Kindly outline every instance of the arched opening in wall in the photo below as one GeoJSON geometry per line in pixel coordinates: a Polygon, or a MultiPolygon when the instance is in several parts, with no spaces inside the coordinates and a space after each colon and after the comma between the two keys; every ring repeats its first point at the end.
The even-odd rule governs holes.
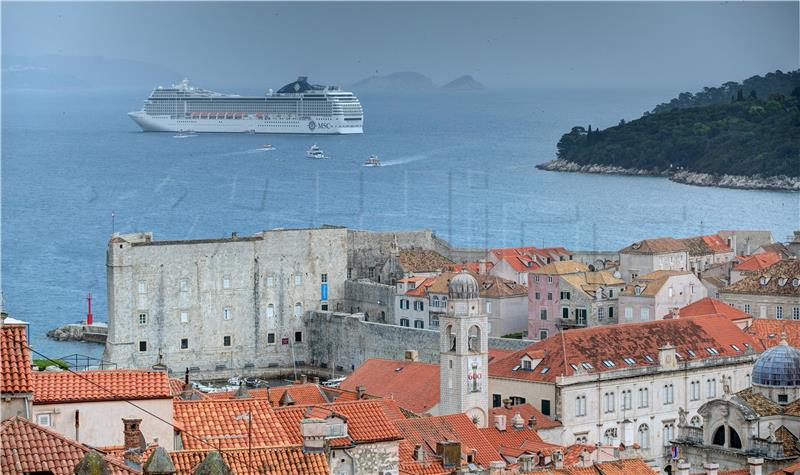
{"type": "Polygon", "coordinates": [[[385,320],[385,311],[381,311],[380,315],[381,321],[381,322],[385,322],[386,318],[385,320]]]}
{"type": "Polygon", "coordinates": [[[713,435],[712,442],[713,445],[724,446],[725,440],[725,426],[723,425],[716,429],[713,435]]]}
{"type": "Polygon", "coordinates": [[[646,424],[641,424],[638,429],[638,441],[641,448],[645,449],[649,448],[650,439],[649,432],[649,426],[646,424]]]}
{"type": "Polygon", "coordinates": [[[456,338],[453,327],[452,325],[448,325],[445,331],[445,335],[447,335],[447,351],[456,351],[456,338]]]}
{"type": "Polygon", "coordinates": [[[740,438],[736,430],[729,426],[729,447],[731,448],[738,449],[742,449],[742,443],[740,438]]]}
{"type": "Polygon", "coordinates": [[[481,338],[481,330],[476,324],[470,327],[468,334],[468,351],[477,353],[480,352],[481,338]]]}

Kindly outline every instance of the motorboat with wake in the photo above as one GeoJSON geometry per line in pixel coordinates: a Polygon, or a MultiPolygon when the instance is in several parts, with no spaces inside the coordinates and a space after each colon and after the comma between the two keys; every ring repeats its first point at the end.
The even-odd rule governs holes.
{"type": "Polygon", "coordinates": [[[323,159],[330,158],[325,155],[323,150],[319,148],[315,143],[307,152],[307,157],[311,159],[323,159]]]}
{"type": "Polygon", "coordinates": [[[377,155],[370,155],[368,158],[363,164],[364,167],[377,167],[381,166],[380,160],[379,159],[377,155]]]}
{"type": "Polygon", "coordinates": [[[276,150],[274,146],[271,144],[264,144],[259,150],[265,151],[269,151],[276,150]]]}

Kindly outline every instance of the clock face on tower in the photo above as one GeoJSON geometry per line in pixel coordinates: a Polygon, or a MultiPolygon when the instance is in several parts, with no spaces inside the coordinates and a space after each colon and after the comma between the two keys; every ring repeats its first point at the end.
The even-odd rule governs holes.
{"type": "Polygon", "coordinates": [[[474,424],[479,427],[485,427],[485,420],[486,416],[484,412],[481,408],[475,407],[474,408],[468,409],[465,413],[474,424]]]}

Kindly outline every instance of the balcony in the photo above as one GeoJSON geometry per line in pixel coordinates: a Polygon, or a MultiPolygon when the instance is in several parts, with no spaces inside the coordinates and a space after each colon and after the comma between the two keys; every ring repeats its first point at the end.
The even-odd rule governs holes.
{"type": "Polygon", "coordinates": [[[587,322],[583,319],[576,321],[569,319],[559,319],[556,323],[556,327],[560,329],[564,329],[583,328],[587,327],[587,322]]]}

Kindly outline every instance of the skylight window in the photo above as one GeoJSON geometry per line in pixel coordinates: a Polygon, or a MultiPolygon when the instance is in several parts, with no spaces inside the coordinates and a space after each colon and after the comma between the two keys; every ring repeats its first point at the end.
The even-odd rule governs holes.
{"type": "Polygon", "coordinates": [[[751,350],[751,345],[747,343],[744,343],[745,348],[749,350],[750,348],[751,350]]]}
{"type": "Polygon", "coordinates": [[[583,362],[582,364],[583,368],[588,369],[594,369],[591,363],[587,362],[583,362]]]}
{"type": "Polygon", "coordinates": [[[737,352],[741,352],[740,348],[735,344],[731,344],[730,346],[737,352]]]}
{"type": "Polygon", "coordinates": [[[575,364],[571,364],[569,365],[573,368],[572,369],[577,371],[578,370],[578,366],[575,364]]]}
{"type": "Polygon", "coordinates": [[[545,367],[541,369],[540,374],[547,374],[545,373],[549,372],[550,367],[549,369],[549,367],[545,367]]]}
{"type": "Polygon", "coordinates": [[[622,358],[626,364],[631,365],[631,366],[635,364],[635,360],[634,359],[629,357],[622,358]]]}
{"type": "Polygon", "coordinates": [[[678,360],[684,359],[683,358],[681,354],[676,352],[675,355],[678,360]]]}
{"type": "Polygon", "coordinates": [[[690,357],[696,357],[696,353],[692,350],[691,349],[687,349],[687,353],[688,353],[690,357]]]}
{"type": "Polygon", "coordinates": [[[711,347],[706,349],[709,354],[714,355],[718,355],[719,353],[715,348],[711,348],[711,347]]]}
{"type": "Polygon", "coordinates": [[[649,355],[645,355],[644,358],[647,362],[651,363],[655,363],[654,362],[653,358],[649,355]]]}
{"type": "Polygon", "coordinates": [[[606,367],[611,368],[615,367],[615,363],[611,360],[603,360],[603,363],[606,367]]]}

